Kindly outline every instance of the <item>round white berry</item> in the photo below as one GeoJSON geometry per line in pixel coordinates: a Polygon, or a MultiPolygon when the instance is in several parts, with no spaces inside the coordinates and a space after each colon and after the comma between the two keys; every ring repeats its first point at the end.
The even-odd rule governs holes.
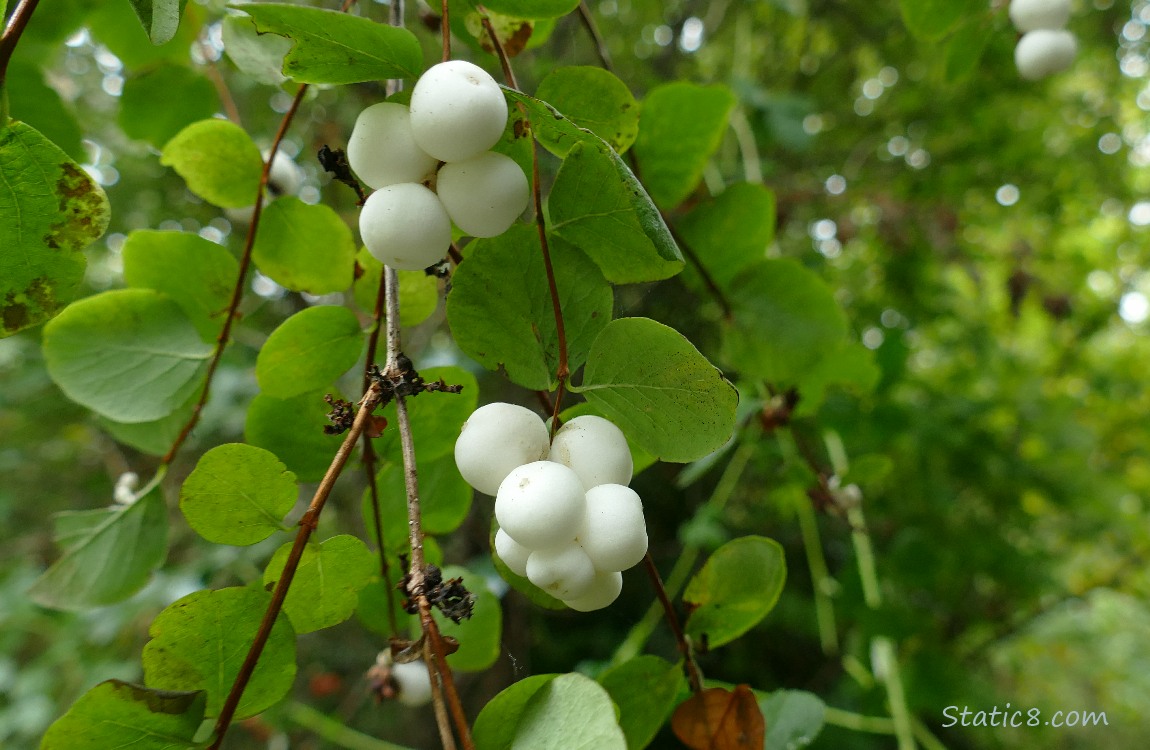
{"type": "Polygon", "coordinates": [[[432,688],[426,663],[421,660],[403,663],[392,663],[391,668],[391,674],[397,684],[398,690],[396,698],[402,704],[413,707],[425,705],[430,702],[432,695],[432,688]]]}
{"type": "Polygon", "coordinates": [[[368,251],[381,262],[398,270],[421,270],[435,264],[445,256],[451,241],[450,219],[435,193],[422,185],[413,183],[401,183],[385,187],[372,193],[363,205],[359,220],[361,238],[368,251]]]}
{"type": "Polygon", "coordinates": [[[546,426],[539,416],[527,408],[509,403],[496,402],[479,407],[463,424],[455,445],[455,459],[458,470],[468,484],[484,494],[494,496],[505,478],[516,467],[547,458],[549,451],[549,434],[546,426]]]}
{"type": "Polygon", "coordinates": [[[396,103],[384,102],[367,107],[358,116],[347,144],[347,156],[349,165],[361,181],[374,189],[400,183],[420,183],[433,176],[438,161],[416,145],[412,132],[408,107],[396,103]]]}
{"type": "Polygon", "coordinates": [[[498,490],[495,503],[495,515],[501,528],[519,544],[533,551],[563,546],[573,541],[584,525],[585,505],[585,494],[578,476],[569,468],[550,461],[538,461],[517,467],[506,476],[498,490]]]}
{"type": "Polygon", "coordinates": [[[1019,41],[1015,49],[1015,61],[1021,77],[1028,80],[1037,80],[1064,70],[1071,65],[1077,54],[1077,41],[1070,31],[1039,29],[1025,33],[1019,41]]]}
{"type": "Polygon", "coordinates": [[[495,552],[511,571],[517,575],[527,577],[527,568],[528,559],[532,553],[529,549],[525,548],[509,536],[501,527],[496,533],[494,541],[495,552]]]}
{"type": "Polygon", "coordinates": [[[466,159],[491,148],[502,136],[508,117],[507,103],[503,93],[494,79],[477,65],[461,60],[454,60],[436,64],[423,74],[413,88],[410,102],[411,124],[416,143],[425,151],[441,161],[449,162],[466,159]]]}
{"type": "Polygon", "coordinates": [[[565,604],[572,609],[583,612],[591,611],[604,608],[614,602],[622,591],[622,575],[618,572],[599,572],[594,578],[586,593],[576,598],[564,600],[565,604]]]}
{"type": "Polygon", "coordinates": [[[530,189],[527,179],[519,165],[509,157],[492,151],[485,151],[468,159],[445,164],[438,173],[436,191],[455,224],[466,233],[475,237],[493,237],[505,232],[527,207],[530,197],[530,189]]]}
{"type": "Polygon", "coordinates": [[[633,461],[626,439],[621,430],[609,420],[593,415],[583,415],[569,420],[556,433],[552,443],[549,459],[572,468],[580,478],[587,490],[602,484],[626,485],[631,481],[633,470],[633,461]]]}
{"type": "Polygon", "coordinates": [[[579,544],[573,542],[563,547],[536,550],[531,553],[527,561],[527,579],[550,595],[563,600],[577,598],[589,593],[596,576],[596,571],[589,557],[579,544]]]}
{"type": "Polygon", "coordinates": [[[593,488],[586,493],[586,526],[578,538],[597,571],[622,571],[635,565],[642,560],[647,551],[648,541],[641,501],[638,495],[628,487],[614,484],[605,484],[593,488]]]}
{"type": "Polygon", "coordinates": [[[1016,29],[1020,32],[1027,32],[1040,29],[1055,30],[1064,28],[1069,19],[1070,11],[1070,0],[1011,0],[1009,8],[1009,16],[1016,29]]]}

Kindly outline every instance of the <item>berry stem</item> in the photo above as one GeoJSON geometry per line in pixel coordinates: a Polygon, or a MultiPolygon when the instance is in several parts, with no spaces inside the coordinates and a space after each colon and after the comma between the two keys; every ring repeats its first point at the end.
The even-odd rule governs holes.
{"type": "Polygon", "coordinates": [[[592,14],[585,0],[581,0],[578,10],[582,22],[593,42],[602,67],[609,72],[614,72],[614,66],[606,43],[599,30],[592,14]]]}
{"type": "MultiPolygon", "coordinates": [[[[442,45],[442,61],[445,62],[451,60],[450,24],[450,20],[448,4],[448,0],[442,0],[441,7],[441,23],[442,45]]],[[[398,25],[393,22],[393,25],[398,25]]]]}
{"type": "Polygon", "coordinates": [[[694,660],[692,649],[683,632],[677,615],[671,602],[659,573],[649,552],[643,558],[645,568],[659,600],[663,606],[665,618],[674,636],[680,652],[683,657],[689,685],[692,692],[697,694],[702,692],[702,677],[697,665],[694,660]]]}

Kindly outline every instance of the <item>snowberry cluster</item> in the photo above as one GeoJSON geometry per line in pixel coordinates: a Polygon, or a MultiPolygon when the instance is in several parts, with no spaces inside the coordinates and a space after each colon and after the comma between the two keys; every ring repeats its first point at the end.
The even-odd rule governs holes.
{"type": "Polygon", "coordinates": [[[531,191],[522,169],[509,157],[489,150],[502,136],[509,114],[502,90],[488,73],[467,61],[455,60],[434,65],[418,80],[411,93],[410,106],[387,102],[366,107],[357,119],[347,146],[348,163],[361,181],[375,190],[364,203],[360,216],[360,233],[366,247],[379,261],[399,270],[421,270],[436,263],[446,255],[451,239],[451,222],[468,235],[489,238],[504,232],[527,207],[531,191]]]}
{"type": "Polygon", "coordinates": [[[1022,34],[1015,49],[1015,61],[1021,77],[1028,80],[1037,80],[1062,71],[1070,66],[1077,54],[1077,44],[1075,36],[1065,29],[1070,13],[1070,0],[1010,0],[1009,16],[1016,29],[1022,34]]]}
{"type": "Polygon", "coordinates": [[[500,527],[495,536],[495,551],[507,567],[577,611],[589,611],[606,607],[619,596],[622,586],[622,571],[639,563],[646,553],[648,543],[641,499],[628,485],[634,468],[624,434],[610,420],[590,415],[576,417],[563,424],[549,444],[547,427],[539,416],[522,406],[496,402],[477,409],[464,424],[455,446],[455,459],[461,475],[476,490],[495,497],[495,515],[500,527]]]}

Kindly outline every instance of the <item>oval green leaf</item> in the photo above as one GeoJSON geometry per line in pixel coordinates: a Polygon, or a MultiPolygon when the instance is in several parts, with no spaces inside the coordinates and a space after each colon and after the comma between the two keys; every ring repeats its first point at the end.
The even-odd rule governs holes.
{"type": "Polygon", "coordinates": [[[594,681],[580,674],[571,673],[560,675],[542,675],[521,680],[495,697],[481,712],[476,721],[474,735],[477,750],[626,750],[627,744],[616,718],[616,709],[606,691],[594,681]]]}
{"type": "Polygon", "coordinates": [[[930,40],[936,39],[946,34],[965,18],[974,14],[986,14],[986,4],[980,0],[900,0],[899,4],[904,22],[908,30],[915,36],[930,40]]]}
{"type": "Polygon", "coordinates": [[[161,45],[171,40],[175,35],[179,25],[181,8],[182,4],[179,0],[129,0],[153,45],[161,45]]]}
{"type": "Polygon", "coordinates": [[[149,230],[136,230],[129,235],[122,249],[124,281],[131,287],[152,289],[166,294],[176,302],[196,327],[204,341],[214,342],[223,324],[233,288],[238,279],[239,264],[225,248],[193,233],[149,230]]]}
{"type": "MultiPolygon", "coordinates": [[[[477,240],[471,252],[455,272],[447,302],[447,313],[457,345],[466,353],[490,370],[502,370],[512,382],[532,390],[551,390],[556,387],[559,346],[545,266],[535,228],[519,224],[496,238],[477,240]]],[[[551,245],[552,261],[565,325],[569,367],[572,371],[583,363],[593,339],[611,319],[613,291],[594,263],[577,250],[561,242],[551,245]]]]}
{"type": "Polygon", "coordinates": [[[205,119],[187,126],[164,145],[160,161],[162,165],[172,167],[185,180],[190,191],[212,204],[226,208],[239,208],[254,205],[264,163],[259,150],[244,130],[230,121],[218,119],[205,119]]]}
{"type": "Polygon", "coordinates": [[[203,746],[193,741],[204,718],[205,696],[201,691],[179,692],[156,690],[118,680],[108,680],[97,685],[80,697],[65,714],[50,726],[40,745],[41,750],[104,750],[129,747],[133,750],[176,750],[203,746]]]}
{"type": "Polygon", "coordinates": [[[303,310],[291,316],[272,332],[257,356],[256,375],[261,391],[272,397],[285,399],[312,391],[327,388],[341,375],[355,365],[363,346],[363,337],[358,320],[350,309],[335,305],[320,305],[303,310]]]}
{"type": "Polygon", "coordinates": [[[738,393],[723,376],[682,334],[658,322],[644,318],[623,318],[614,321],[603,330],[592,345],[584,371],[582,385],[571,389],[582,394],[602,413],[644,449],[661,460],[683,463],[701,458],[726,443],[734,431],[738,393]]]}
{"type": "Polygon", "coordinates": [[[774,238],[776,216],[775,195],[767,188],[757,183],[735,183],[716,196],[705,200],[696,205],[675,224],[679,234],[719,285],[725,288],[747,266],[765,257],[766,250],[774,238]]]}
{"type": "Polygon", "coordinates": [[[280,399],[258,393],[248,406],[244,429],[245,442],[274,453],[301,482],[318,482],[324,476],[341,442],[341,438],[323,431],[331,422],[326,416],[332,409],[324,400],[324,391],[315,391],[284,399],[280,399]]]}
{"type": "Polygon", "coordinates": [[[273,201],[262,211],[259,230],[253,249],[253,259],[261,272],[288,289],[318,295],[342,291],[352,285],[356,250],[356,245],[349,227],[334,210],[323,204],[310,205],[293,196],[284,196],[273,201]]]}
{"type": "Polygon", "coordinates": [[[673,664],[655,656],[641,655],[603,673],[598,680],[619,709],[619,721],[630,750],[640,750],[648,746],[670,715],[685,684],[685,678],[680,664],[673,664]]]}
{"type": "Polygon", "coordinates": [[[758,536],[746,536],[728,542],[713,553],[700,571],[694,575],[684,591],[683,600],[690,613],[684,631],[698,643],[705,642],[709,648],[719,647],[734,640],[756,625],[773,609],[784,586],[786,574],[785,556],[781,545],[769,538],[758,536]]]}
{"type": "Polygon", "coordinates": [[[791,383],[802,376],[839,345],[847,331],[847,322],[830,289],[818,276],[791,259],[765,259],[743,269],[730,286],[729,295],[734,314],[727,326],[724,337],[724,353],[727,360],[744,376],[766,380],[778,385],[791,383]]]}
{"type": "MultiPolygon", "coordinates": [[[[349,535],[338,535],[319,544],[309,543],[304,550],[282,608],[298,635],[333,626],[351,617],[357,607],[359,591],[373,578],[375,558],[360,539],[349,535]]],[[[287,542],[278,549],[267,564],[263,577],[265,586],[278,582],[294,542],[287,542]]]]}
{"type": "Polygon", "coordinates": [[[221,36],[225,52],[239,70],[256,81],[267,85],[278,86],[288,79],[282,73],[284,58],[293,45],[290,39],[272,34],[261,34],[257,32],[255,24],[251,17],[239,16],[225,16],[222,22],[221,36]]]}
{"type": "Polygon", "coordinates": [[[653,88],[643,101],[638,137],[634,146],[647,190],[658,205],[665,209],[674,208],[692,193],[701,179],[707,162],[719,147],[737,98],[727,86],[716,84],[705,86],[687,82],[674,82],[653,88]]]}
{"type": "Polygon", "coordinates": [[[299,494],[295,477],[271,452],[249,445],[234,443],[215,447],[203,455],[180,489],[180,507],[191,527],[206,540],[220,544],[249,545],[261,541],[277,531],[284,530],[283,518],[293,508],[299,494]]]}
{"type": "Polygon", "coordinates": [[[120,602],[138,592],[150,579],[153,571],[163,563],[167,551],[168,517],[162,494],[157,488],[130,505],[94,510],[60,513],[56,518],[55,541],[64,553],[28,590],[28,596],[42,606],[66,610],[87,609],[120,602]]]}
{"type": "MultiPolygon", "coordinates": [[[[245,658],[271,599],[271,594],[258,589],[233,587],[224,589],[197,591],[171,604],[156,617],[149,630],[152,639],[145,645],[142,658],[146,685],[165,690],[206,690],[205,717],[210,718],[217,716],[245,658]]],[[[274,624],[259,661],[236,709],[236,720],[256,715],[282,699],[291,688],[296,673],[295,636],[287,619],[281,614],[274,624]]]]}
{"type": "Polygon", "coordinates": [[[75,302],[44,328],[43,350],[49,374],[70,399],[112,420],[125,423],[146,422],[161,419],[180,407],[199,389],[213,346],[203,341],[195,327],[174,300],[151,289],[126,289],[106,292],[75,302]]]}
{"type": "Polygon", "coordinates": [[[418,41],[411,31],[333,10],[274,3],[246,3],[236,7],[252,17],[259,32],[276,34],[291,39],[294,44],[284,59],[283,74],[300,83],[319,84],[345,84],[394,78],[415,78],[423,69],[423,55],[418,41]]]}
{"type": "Polygon", "coordinates": [[[218,94],[211,81],[185,65],[162,63],[126,80],[120,100],[119,123],[124,133],[130,138],[146,141],[159,149],[185,127],[195,122],[209,118],[220,108],[218,94]]]}
{"type": "Polygon", "coordinates": [[[102,236],[107,227],[110,214],[108,200],[102,189],[60,149],[37,131],[23,123],[14,121],[0,127],[0,249],[0,336],[7,336],[50,319],[72,298],[84,275],[86,260],[82,252],[89,244],[102,236]]]}
{"type": "MultiPolygon", "coordinates": [[[[578,126],[590,130],[609,144],[619,153],[623,153],[633,144],[638,133],[640,107],[629,89],[619,78],[602,68],[587,66],[557,67],[541,81],[536,91],[536,97],[551,104],[578,126]]],[[[560,144],[550,144],[549,149],[561,148],[560,144]]],[[[539,134],[541,140],[547,137],[547,130],[539,134]]]]}
{"type": "MultiPolygon", "coordinates": [[[[423,459],[421,452],[419,464],[419,482],[422,523],[425,532],[436,535],[447,534],[457,529],[465,519],[472,503],[473,492],[459,474],[452,454],[442,454],[434,458],[423,459]]],[[[387,547],[396,548],[406,543],[409,537],[404,471],[400,460],[386,461],[380,468],[376,476],[382,526],[387,547]]],[[[363,494],[363,511],[366,528],[373,528],[373,511],[371,507],[371,495],[369,487],[363,494]]]]}
{"type": "Polygon", "coordinates": [[[767,727],[764,750],[798,750],[811,744],[821,732],[825,722],[826,704],[816,695],[807,691],[793,690],[778,690],[759,702],[760,707],[767,727]]]}
{"type": "MultiPolygon", "coordinates": [[[[407,327],[419,324],[431,316],[437,310],[439,299],[439,280],[434,276],[426,274],[423,270],[413,271],[399,270],[400,324],[407,327]]],[[[353,289],[355,303],[362,311],[370,315],[374,313],[381,286],[382,263],[375,259],[366,249],[361,247],[356,256],[357,271],[353,289]]]]}

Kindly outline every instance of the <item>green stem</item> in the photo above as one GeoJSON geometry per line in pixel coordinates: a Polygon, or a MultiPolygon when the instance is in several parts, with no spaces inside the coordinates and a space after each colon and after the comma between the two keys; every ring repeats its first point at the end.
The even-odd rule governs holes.
{"type": "Polygon", "coordinates": [[[362,733],[348,727],[341,721],[331,717],[301,702],[293,701],[286,704],[285,713],[289,720],[309,730],[324,740],[347,750],[412,750],[405,746],[397,745],[362,733]]]}
{"type": "Polygon", "coordinates": [[[885,717],[873,717],[855,713],[827,706],[825,710],[824,718],[826,724],[854,731],[890,735],[895,734],[895,724],[892,719],[885,717]]]}
{"type": "Polygon", "coordinates": [[[847,518],[852,530],[852,543],[854,548],[864,595],[864,599],[868,607],[872,609],[879,609],[882,604],[881,590],[879,584],[873,547],[862,508],[856,505],[847,509],[847,518]]]}
{"type": "Polygon", "coordinates": [[[871,641],[875,663],[875,669],[887,692],[899,750],[915,750],[917,746],[915,741],[910,712],[907,705],[896,652],[893,642],[885,636],[877,636],[871,641]]]}
{"type": "Polygon", "coordinates": [[[817,624],[822,650],[825,655],[838,654],[839,648],[833,602],[827,589],[835,583],[829,572],[822,545],[817,520],[811,500],[804,495],[797,504],[797,512],[809,570],[811,576],[817,624]]]}

